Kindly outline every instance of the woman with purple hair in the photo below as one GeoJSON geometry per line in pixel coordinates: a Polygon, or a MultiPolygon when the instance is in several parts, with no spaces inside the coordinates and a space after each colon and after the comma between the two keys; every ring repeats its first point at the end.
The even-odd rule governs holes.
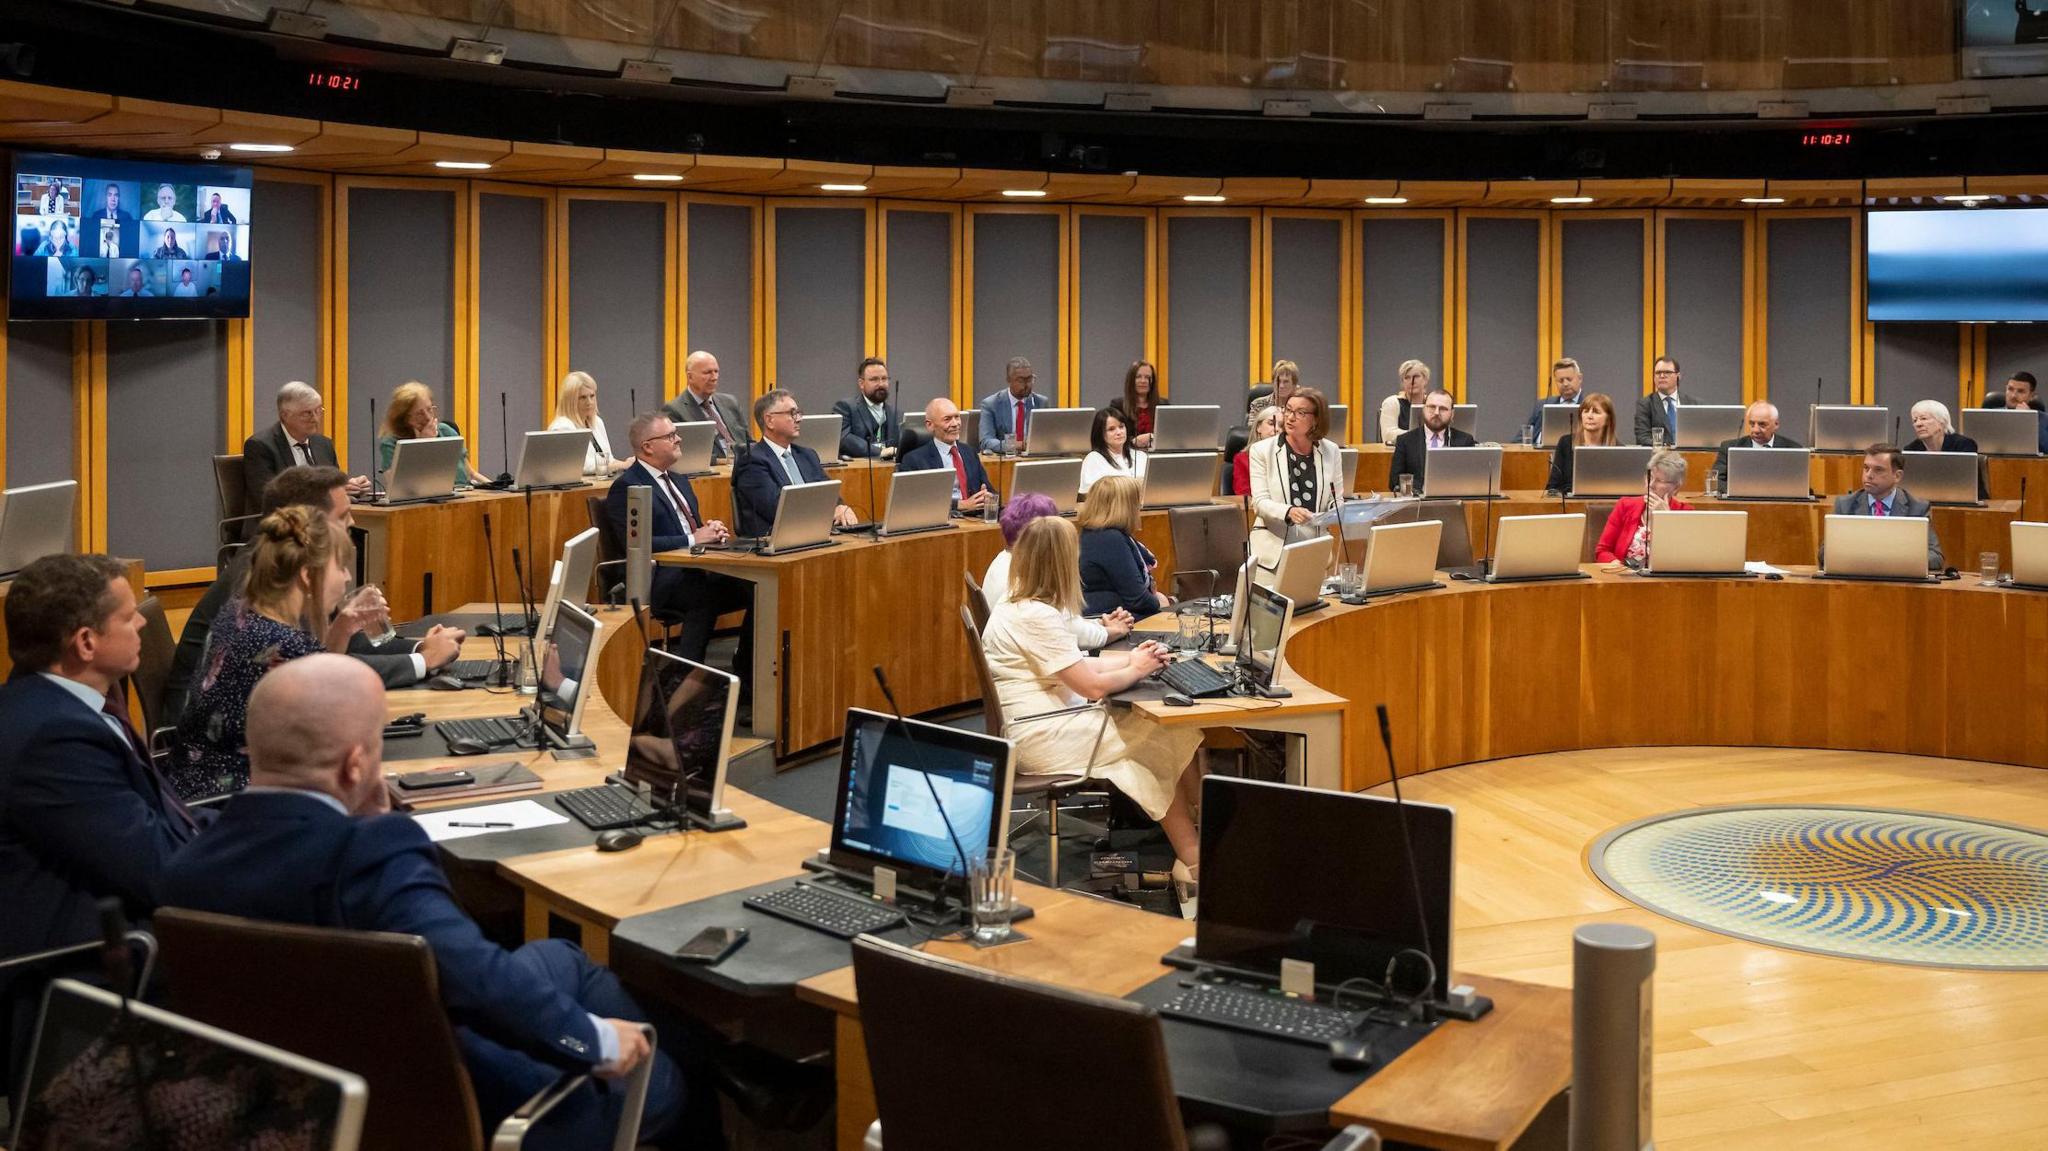
{"type": "MultiPolygon", "coordinates": [[[[1027,522],[1042,517],[1059,515],[1057,507],[1049,496],[1034,492],[1014,496],[1002,509],[999,520],[1005,546],[991,561],[980,582],[991,609],[1009,599],[1010,550],[1027,522]]],[[[1129,634],[1134,621],[1128,611],[1119,608],[1101,617],[1091,617],[1068,613],[1067,620],[1081,650],[1096,650],[1129,634]]]]}

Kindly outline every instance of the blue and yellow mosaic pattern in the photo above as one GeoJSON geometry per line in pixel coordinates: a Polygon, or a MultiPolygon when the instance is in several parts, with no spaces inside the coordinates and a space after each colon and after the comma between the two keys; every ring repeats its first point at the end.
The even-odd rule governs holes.
{"type": "Polygon", "coordinates": [[[2048,970],[2048,835],[2023,828],[1928,813],[1820,806],[1767,806],[1688,811],[1640,821],[1602,835],[1588,854],[1594,873],[1615,892],[1646,909],[1715,932],[1772,945],[1830,955],[1934,966],[2018,970],[2048,970]]]}

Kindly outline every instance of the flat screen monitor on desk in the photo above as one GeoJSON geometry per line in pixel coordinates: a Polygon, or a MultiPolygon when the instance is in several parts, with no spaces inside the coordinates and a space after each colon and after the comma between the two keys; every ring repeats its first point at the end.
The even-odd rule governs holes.
{"type": "Polygon", "coordinates": [[[1491,498],[1501,495],[1502,448],[1498,446],[1447,447],[1428,450],[1425,455],[1425,471],[1421,487],[1424,494],[1431,498],[1491,498]]]}
{"type": "Polygon", "coordinates": [[[1577,433],[1579,425],[1580,404],[1568,404],[1558,403],[1546,405],[1542,408],[1539,444],[1554,445],[1565,435],[1577,433]]]}
{"type": "Polygon", "coordinates": [[[584,429],[526,431],[522,440],[520,456],[513,471],[515,487],[525,489],[571,488],[584,485],[583,469],[592,441],[592,432],[584,429]]]}
{"type": "Polygon", "coordinates": [[[43,556],[68,553],[73,548],[74,510],[78,485],[75,479],[9,489],[0,493],[0,577],[10,576],[43,556]]]}
{"type": "Polygon", "coordinates": [[[1645,575],[1738,575],[1745,572],[1747,511],[1696,511],[1658,510],[1650,513],[1651,534],[1645,575]]]}
{"type": "Polygon", "coordinates": [[[783,486],[778,499],[777,512],[763,554],[775,555],[826,546],[835,542],[831,537],[834,513],[843,490],[837,479],[783,486]]]}
{"type": "Polygon", "coordinates": [[[1363,572],[1364,592],[1368,597],[1442,586],[1435,581],[1436,562],[1443,526],[1441,521],[1430,519],[1407,523],[1371,524],[1363,572]]]}
{"type": "Polygon", "coordinates": [[[1032,457],[1055,456],[1085,456],[1091,449],[1090,434],[1096,411],[1090,408],[1040,408],[1030,413],[1026,424],[1025,453],[1032,457]]]}
{"type": "Polygon", "coordinates": [[[1583,548],[1586,517],[1584,512],[1540,515],[1506,516],[1499,520],[1490,571],[1485,582],[1522,582],[1539,580],[1589,578],[1578,568],[1583,548]]]}
{"type": "Polygon", "coordinates": [[[1199,506],[1206,506],[1217,492],[1217,478],[1220,467],[1220,452],[1211,451],[1156,454],[1149,456],[1146,476],[1142,482],[1141,506],[1146,509],[1199,506]]]}
{"type": "Polygon", "coordinates": [[[1679,406],[1677,446],[1681,448],[1718,448],[1720,444],[1742,435],[1747,409],[1742,405],[1696,405],[1688,404],[1679,406]]]}
{"type": "Polygon", "coordinates": [[[799,421],[801,437],[818,451],[822,461],[834,464],[842,458],[840,447],[841,441],[842,417],[836,413],[805,414],[799,421]]]}
{"type": "Polygon", "coordinates": [[[672,469],[694,478],[711,474],[711,465],[715,447],[716,425],[709,421],[679,423],[672,425],[678,437],[678,458],[672,469]]]}
{"type": "Polygon", "coordinates": [[[1926,517],[1892,516],[1888,517],[1829,514],[1824,519],[1820,577],[1924,582],[1930,580],[1927,543],[1930,522],[1926,517]]]}
{"type": "Polygon", "coordinates": [[[1462,431],[1477,438],[1478,434],[1477,428],[1479,404],[1455,404],[1452,425],[1453,429],[1462,431]]]}
{"type": "Polygon", "coordinates": [[[1274,575],[1272,587],[1292,603],[1297,614],[1307,613],[1325,605],[1321,597],[1322,586],[1334,562],[1336,539],[1326,531],[1310,538],[1285,545],[1274,575]]]}
{"type": "Polygon", "coordinates": [[[2048,523],[2017,521],[2010,525],[2011,563],[2011,581],[2014,586],[2037,590],[2048,591],[2048,523]]]}
{"type": "MultiPolygon", "coordinates": [[[[1451,808],[1428,803],[1407,803],[1408,832],[1413,844],[1416,879],[1411,881],[1395,802],[1381,797],[1212,775],[1204,780],[1201,837],[1203,883],[1197,918],[1195,955],[1197,962],[1273,977],[1284,958],[1313,962],[1316,982],[1329,987],[1359,977],[1379,986],[1396,952],[1422,948],[1425,934],[1436,971],[1435,998],[1447,995],[1451,973],[1454,820],[1451,808]],[[1418,880],[1423,894],[1419,910],[1414,892],[1418,880]]],[[[1413,990],[1421,981],[1404,966],[1400,986],[1413,990]]]]}
{"type": "Polygon", "coordinates": [[[899,721],[880,713],[850,707],[844,732],[830,852],[830,861],[841,870],[867,875],[878,865],[896,869],[900,879],[934,890],[943,877],[965,874],[947,822],[965,850],[975,853],[1006,844],[1011,793],[1012,747],[1008,740],[912,720],[899,721]]]}
{"type": "Polygon", "coordinates": [[[1961,411],[1960,433],[1975,440],[1981,453],[1993,456],[2034,456],[2039,454],[2042,413],[2024,409],[1990,408],[1966,408],[1961,411]]]}
{"type": "Polygon", "coordinates": [[[1052,500],[1061,516],[1077,515],[1079,484],[1083,461],[1077,458],[1019,461],[1014,467],[1009,498],[1013,500],[1025,494],[1042,494],[1052,500]]]}
{"type": "Polygon", "coordinates": [[[1645,486],[1645,475],[1654,448],[1629,445],[1575,445],[1573,451],[1573,471],[1571,493],[1572,498],[1618,498],[1624,496],[1642,494],[1645,486]]]}
{"type": "Polygon", "coordinates": [[[1872,443],[1893,443],[1896,429],[1892,423],[1889,409],[1881,406],[1810,404],[1809,443],[1813,450],[1861,452],[1872,443]]]}
{"type": "Polygon", "coordinates": [[[1810,474],[1811,453],[1807,449],[1736,447],[1727,452],[1727,474],[1724,490],[1728,499],[1803,501],[1811,499],[1810,474]]]}
{"type": "Polygon", "coordinates": [[[1155,407],[1152,452],[1211,451],[1220,448],[1220,407],[1216,405],[1189,405],[1169,404],[1155,407]]]}
{"type": "Polygon", "coordinates": [[[560,560],[562,571],[562,589],[560,602],[582,609],[588,609],[590,582],[596,567],[600,548],[599,529],[591,527],[572,537],[564,544],[560,560]]]}
{"type": "MultiPolygon", "coordinates": [[[[1329,404],[1328,409],[1329,425],[1328,438],[1341,445],[1349,442],[1348,404],[1329,404]]],[[[1368,437],[1368,440],[1376,439],[1376,434],[1368,437]]]]}
{"type": "Polygon", "coordinates": [[[1271,689],[1284,659],[1287,626],[1293,613],[1293,604],[1287,597],[1272,589],[1256,583],[1250,583],[1244,596],[1243,634],[1237,646],[1236,663],[1241,674],[1256,689],[1271,689]]]}
{"type": "Polygon", "coordinates": [[[454,498],[458,465],[465,460],[466,441],[459,437],[400,439],[395,444],[391,466],[384,474],[385,502],[392,505],[454,498]]]}
{"type": "Polygon", "coordinates": [[[582,609],[569,604],[561,604],[558,608],[550,644],[552,656],[544,660],[538,697],[541,719],[551,735],[565,743],[580,737],[580,720],[589,697],[590,675],[596,671],[590,657],[596,650],[601,623],[582,609]]]}
{"type": "Polygon", "coordinates": [[[623,775],[627,785],[645,785],[651,798],[663,808],[679,809],[708,825],[731,824],[733,818],[725,806],[723,795],[736,712],[738,678],[732,675],[649,646],[644,655],[633,723],[623,775]]]}
{"type": "Polygon", "coordinates": [[[950,467],[915,471],[895,471],[891,478],[890,499],[878,533],[884,537],[901,536],[951,527],[950,510],[956,477],[950,467]]]}
{"type": "Polygon", "coordinates": [[[1973,452],[1915,452],[1904,453],[1902,466],[1910,472],[1908,487],[1912,494],[1935,505],[1950,506],[1982,506],[1979,487],[1982,456],[1973,452]]]}

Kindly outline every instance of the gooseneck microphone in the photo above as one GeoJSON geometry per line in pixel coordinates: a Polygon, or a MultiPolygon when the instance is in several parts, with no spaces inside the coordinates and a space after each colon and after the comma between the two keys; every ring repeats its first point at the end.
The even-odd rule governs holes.
{"type": "Polygon", "coordinates": [[[376,409],[376,401],[374,395],[368,397],[369,413],[370,453],[373,461],[371,499],[373,503],[377,501],[381,487],[381,449],[378,443],[376,409]]]}
{"type": "MultiPolygon", "coordinates": [[[[965,895],[968,882],[969,859],[933,782],[931,773],[925,762],[921,745],[910,729],[887,681],[880,664],[872,666],[872,673],[890,709],[894,722],[902,733],[918,761],[918,770],[925,782],[961,865],[961,884],[965,895]]],[[[946,881],[942,876],[937,902],[939,911],[943,912],[946,881]]],[[[970,898],[960,900],[962,908],[970,907],[970,898]]]]}
{"type": "Polygon", "coordinates": [[[493,638],[496,646],[497,667],[490,678],[497,679],[497,686],[505,686],[509,678],[508,671],[509,663],[504,642],[506,633],[498,578],[497,557],[490,513],[484,512],[482,516],[483,533],[486,541],[494,623],[479,627],[479,632],[493,638]]]}
{"type": "MultiPolygon", "coordinates": [[[[1386,704],[1380,703],[1376,708],[1380,732],[1388,763],[1393,795],[1396,806],[1397,822],[1407,866],[1424,953],[1434,966],[1435,959],[1430,937],[1427,913],[1411,836],[1405,800],[1401,792],[1399,774],[1391,742],[1390,725],[1386,704]]],[[[1433,1002],[1436,988],[1431,987],[1423,994],[1433,1002]]]]}
{"type": "Polygon", "coordinates": [[[509,423],[507,397],[506,391],[500,390],[501,408],[501,471],[497,481],[502,484],[509,484],[512,479],[513,462],[509,449],[509,423]]]}

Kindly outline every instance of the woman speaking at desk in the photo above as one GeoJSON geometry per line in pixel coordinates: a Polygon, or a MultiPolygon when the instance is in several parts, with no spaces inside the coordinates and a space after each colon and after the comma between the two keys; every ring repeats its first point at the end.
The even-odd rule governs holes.
{"type": "Polygon", "coordinates": [[[247,581],[241,592],[218,613],[208,632],[205,659],[194,694],[178,724],[178,746],[169,775],[171,784],[186,802],[243,789],[249,779],[244,740],[247,702],[258,680],[276,665],[323,650],[345,651],[352,635],[390,611],[380,591],[367,587],[343,604],[355,553],[345,530],[314,509],[288,506],[266,516],[257,528],[247,581]]]}
{"type": "MultiPolygon", "coordinates": [[[[377,442],[380,470],[388,472],[392,465],[399,439],[445,438],[459,437],[460,433],[453,425],[440,421],[432,392],[422,383],[410,381],[395,389],[387,410],[382,431],[377,442]]],[[[455,483],[459,487],[473,486],[477,480],[466,459],[458,460],[455,483]]]]}
{"type": "Polygon", "coordinates": [[[1646,566],[1651,536],[1651,512],[1666,510],[1681,511],[1693,510],[1691,506],[1675,498],[1686,477],[1687,463],[1683,455],[1670,449],[1660,449],[1653,454],[1646,470],[1646,490],[1644,495],[1624,497],[1618,501],[1607,522],[1596,552],[1596,559],[1603,563],[1621,562],[1632,569],[1646,566]]]}
{"type": "Polygon", "coordinates": [[[1263,584],[1272,579],[1285,544],[1296,538],[1307,538],[1305,526],[1314,515],[1334,508],[1343,473],[1338,445],[1328,440],[1329,416],[1327,401],[1319,390],[1301,386],[1285,402],[1280,411],[1280,435],[1248,447],[1249,496],[1259,520],[1249,539],[1254,571],[1252,578],[1263,584]]]}
{"type": "Polygon", "coordinates": [[[1162,726],[1138,711],[1063,711],[1128,688],[1166,664],[1165,650],[1149,640],[1131,650],[1084,657],[1066,620],[1081,607],[1078,536],[1071,524],[1056,515],[1026,522],[1012,549],[1008,600],[994,607],[983,635],[987,662],[1006,720],[1004,734],[1015,743],[1018,772],[1029,774],[1084,772],[1088,777],[1108,780],[1162,825],[1177,858],[1173,874],[1186,899],[1198,866],[1199,838],[1190,814],[1190,794],[1198,774],[1189,770],[1202,739],[1198,729],[1162,726]]]}

